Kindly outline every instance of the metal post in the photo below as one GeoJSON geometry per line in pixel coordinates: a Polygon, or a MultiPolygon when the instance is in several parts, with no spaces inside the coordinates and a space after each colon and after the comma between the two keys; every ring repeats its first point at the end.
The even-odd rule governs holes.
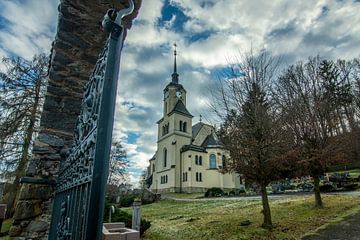
{"type": "Polygon", "coordinates": [[[132,229],[136,230],[140,232],[141,213],[141,200],[135,200],[132,207],[133,208],[132,221],[132,229]]]}

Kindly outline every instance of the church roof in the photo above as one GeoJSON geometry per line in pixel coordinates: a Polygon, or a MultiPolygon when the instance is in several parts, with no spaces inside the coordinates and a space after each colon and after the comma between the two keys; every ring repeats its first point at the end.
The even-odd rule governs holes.
{"type": "Polygon", "coordinates": [[[174,108],[168,115],[170,115],[174,112],[177,112],[185,115],[191,117],[193,117],[186,108],[186,107],[183,102],[184,101],[178,100],[174,108]]]}
{"type": "Polygon", "coordinates": [[[207,136],[201,146],[205,148],[214,147],[223,147],[222,143],[220,141],[214,132],[213,132],[207,136]]]}
{"type": "Polygon", "coordinates": [[[185,152],[189,150],[191,150],[199,152],[206,152],[206,149],[203,147],[191,144],[189,145],[185,145],[181,148],[181,152],[185,152]]]}
{"type": "Polygon", "coordinates": [[[197,123],[196,124],[192,126],[192,138],[195,138],[204,124],[205,123],[199,122],[197,123]]]}

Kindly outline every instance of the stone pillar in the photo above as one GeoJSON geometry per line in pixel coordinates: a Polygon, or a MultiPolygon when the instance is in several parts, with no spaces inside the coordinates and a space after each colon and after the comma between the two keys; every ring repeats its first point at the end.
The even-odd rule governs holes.
{"type": "MultiPolygon", "coordinates": [[[[34,144],[32,158],[28,165],[26,176],[37,179],[40,183],[55,181],[61,157],[59,152],[71,146],[75,124],[79,114],[83,93],[83,89],[88,79],[106,39],[105,33],[101,29],[101,21],[107,10],[112,7],[119,9],[127,7],[127,0],[60,0],[58,25],[57,32],[53,45],[49,73],[49,79],[43,111],[40,124],[40,131],[34,144]]],[[[47,239],[51,215],[54,186],[49,184],[35,184],[23,183],[21,188],[14,216],[13,226],[10,230],[10,236],[18,236],[14,239],[47,239]]],[[[142,0],[135,0],[135,12],[126,18],[127,29],[131,27],[132,20],[136,16],[142,0]]]]}
{"type": "Polygon", "coordinates": [[[140,232],[141,220],[141,200],[139,199],[135,199],[133,203],[132,210],[133,208],[132,219],[132,229],[140,232]]]}

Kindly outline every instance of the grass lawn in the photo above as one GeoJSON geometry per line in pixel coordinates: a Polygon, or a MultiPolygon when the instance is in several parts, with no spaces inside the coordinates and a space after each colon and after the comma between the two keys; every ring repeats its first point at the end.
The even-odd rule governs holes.
{"type": "Polygon", "coordinates": [[[324,208],[320,209],[313,208],[314,200],[312,195],[305,196],[294,196],[284,199],[270,200],[273,220],[275,227],[271,232],[260,227],[262,222],[261,205],[260,201],[250,201],[245,200],[237,201],[219,201],[197,202],[177,202],[165,200],[149,205],[142,206],[142,216],[151,221],[152,227],[145,232],[144,239],[165,240],[165,239],[174,240],[179,239],[183,240],[192,239],[252,239],[256,240],[267,239],[300,239],[304,234],[315,230],[322,225],[349,214],[360,209],[360,197],[348,196],[323,196],[324,208]],[[240,226],[240,221],[249,220],[252,222],[249,226],[240,226]]]}
{"type": "Polygon", "coordinates": [[[352,178],[355,178],[360,176],[360,169],[351,169],[353,170],[348,170],[338,171],[338,173],[343,173],[348,172],[352,178]]]}
{"type": "Polygon", "coordinates": [[[164,197],[164,195],[167,196],[174,198],[185,199],[194,199],[204,197],[204,193],[165,193],[167,194],[162,194],[164,197]]]}
{"type": "MultiPolygon", "coordinates": [[[[3,222],[1,230],[1,233],[6,232],[8,232],[12,224],[12,219],[8,219],[4,221],[3,222]]],[[[0,237],[0,240],[10,240],[10,237],[8,236],[2,236],[4,237],[0,237]]]]}

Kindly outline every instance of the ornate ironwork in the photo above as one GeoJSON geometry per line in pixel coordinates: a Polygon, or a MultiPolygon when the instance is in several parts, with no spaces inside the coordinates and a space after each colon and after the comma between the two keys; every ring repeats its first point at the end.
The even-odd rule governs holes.
{"type": "Polygon", "coordinates": [[[133,1],[129,0],[129,8],[118,11],[112,9],[107,12],[103,21],[103,28],[110,33],[104,48],[101,53],[87,84],[82,103],[81,111],[75,128],[73,146],[69,151],[65,160],[61,162],[54,201],[49,239],[71,240],[98,239],[102,239],[102,231],[103,211],[108,170],[112,134],[113,120],[121,51],[123,43],[123,30],[121,19],[132,12],[134,8],[133,1]]]}

